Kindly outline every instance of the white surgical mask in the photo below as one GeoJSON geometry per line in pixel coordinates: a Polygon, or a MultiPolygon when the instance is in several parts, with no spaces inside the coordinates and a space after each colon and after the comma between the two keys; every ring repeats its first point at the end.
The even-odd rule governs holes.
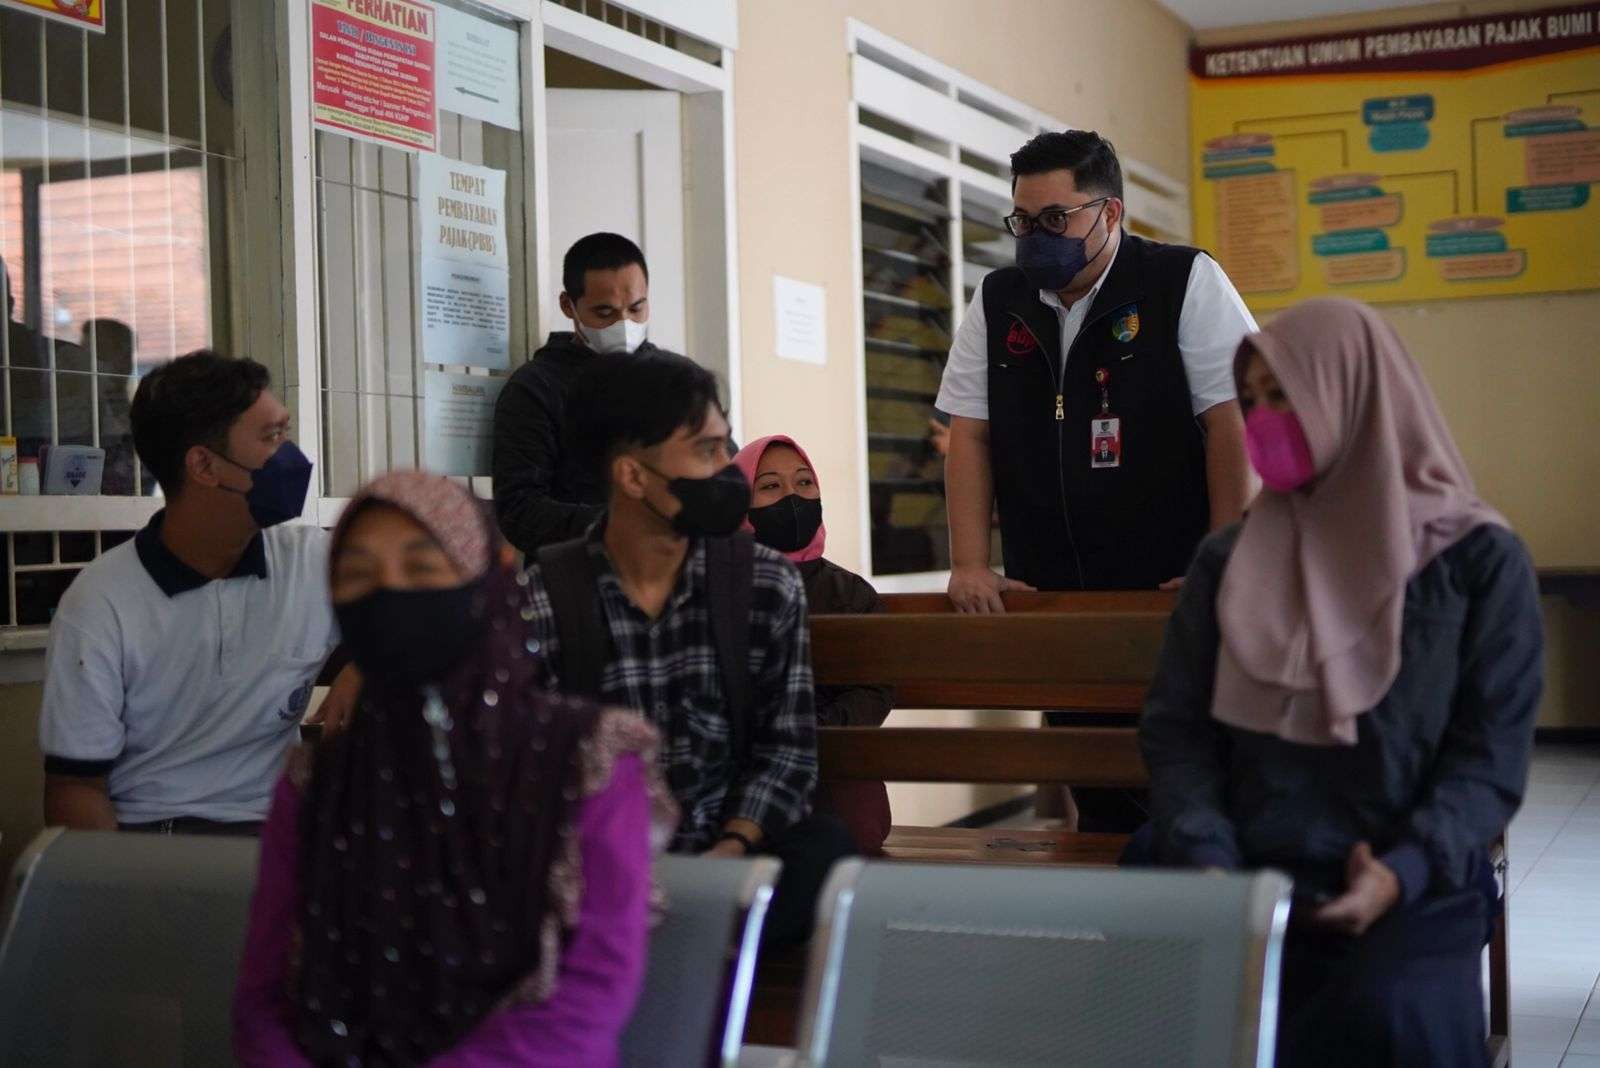
{"type": "Polygon", "coordinates": [[[578,320],[574,320],[577,333],[598,354],[626,353],[633,354],[645,340],[648,332],[648,324],[624,318],[601,329],[588,328],[578,320]]]}

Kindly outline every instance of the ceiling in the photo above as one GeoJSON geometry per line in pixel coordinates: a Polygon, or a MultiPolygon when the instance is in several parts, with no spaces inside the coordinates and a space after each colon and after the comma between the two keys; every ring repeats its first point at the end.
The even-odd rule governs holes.
{"type": "Polygon", "coordinates": [[[1159,0],[1163,5],[1196,30],[1204,30],[1244,26],[1261,23],[1340,16],[1396,8],[1416,6],[1419,0],[1159,0]]]}

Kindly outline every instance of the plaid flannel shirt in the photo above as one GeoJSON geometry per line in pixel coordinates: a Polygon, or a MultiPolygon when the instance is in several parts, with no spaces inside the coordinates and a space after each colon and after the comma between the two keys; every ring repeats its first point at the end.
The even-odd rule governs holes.
{"type": "MultiPolygon", "coordinates": [[[[726,820],[740,817],[758,824],[770,839],[807,816],[818,776],[813,686],[805,594],[801,576],[787,560],[764,546],[755,545],[749,650],[751,676],[747,767],[737,769],[710,615],[704,542],[692,543],[674,590],[658,618],[651,620],[625,595],[602,542],[603,523],[596,523],[586,539],[614,655],[602,674],[602,699],[643,713],[663,734],[663,772],[683,813],[671,850],[698,853],[713,844],[726,820]]],[[[554,612],[537,564],[527,571],[534,627],[542,644],[548,685],[559,690],[560,650],[554,612]]]]}

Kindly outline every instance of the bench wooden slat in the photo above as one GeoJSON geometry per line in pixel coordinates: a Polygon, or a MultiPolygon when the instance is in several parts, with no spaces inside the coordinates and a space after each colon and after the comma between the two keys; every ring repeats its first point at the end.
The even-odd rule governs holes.
{"type": "MultiPolygon", "coordinates": [[[[1162,591],[1081,591],[1077,592],[1023,592],[1002,594],[1002,600],[1009,613],[1056,612],[1060,613],[1148,611],[1170,614],[1176,603],[1177,593],[1162,591]]],[[[883,611],[892,614],[956,614],[955,607],[944,593],[880,594],[883,611]]]]}
{"type": "Polygon", "coordinates": [[[1134,731],[1122,728],[879,728],[823,727],[818,732],[820,772],[824,781],[871,781],[1028,784],[1061,782],[1077,786],[1141,787],[1149,784],[1134,731]]]}
{"type": "Polygon", "coordinates": [[[1114,866],[1129,839],[1127,835],[1086,833],[1012,828],[897,827],[893,828],[884,845],[885,857],[894,860],[939,863],[1099,866],[1114,866]]]}
{"type": "Polygon", "coordinates": [[[1147,684],[1155,672],[1168,616],[1154,612],[1111,612],[1103,613],[970,616],[950,615],[820,615],[812,619],[813,658],[817,683],[827,685],[896,685],[903,683],[974,682],[1002,684],[1022,679],[1034,684],[1147,684]]]}
{"type": "Polygon", "coordinates": [[[1131,726],[1142,708],[1148,687],[1142,683],[1097,683],[1069,684],[1022,681],[1002,683],[986,682],[911,682],[897,683],[894,694],[895,707],[911,709],[1017,710],[1052,710],[1121,713],[1129,713],[1131,726]]]}

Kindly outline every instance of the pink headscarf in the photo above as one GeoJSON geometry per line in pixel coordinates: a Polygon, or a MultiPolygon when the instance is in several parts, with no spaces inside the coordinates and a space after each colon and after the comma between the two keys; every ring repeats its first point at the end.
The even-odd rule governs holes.
{"type": "Polygon", "coordinates": [[[1347,299],[1317,299],[1298,304],[1240,344],[1261,354],[1299,416],[1319,475],[1310,492],[1262,492],[1248,514],[1221,582],[1216,609],[1222,637],[1211,712],[1218,721],[1303,744],[1356,744],[1356,718],[1379,703],[1398,675],[1406,584],[1432,560],[1482,524],[1509,525],[1482,501],[1422,374],[1389,325],[1370,307],[1347,299]]]}
{"type": "MultiPolygon", "coordinates": [[[[749,443],[736,454],[734,461],[753,488],[761,461],[768,447],[775,444],[785,445],[795,450],[805,465],[811,469],[820,491],[820,480],[816,478],[816,471],[806,452],[791,438],[785,435],[771,435],[749,443]]],[[[826,524],[820,525],[811,542],[799,551],[785,554],[792,562],[797,564],[821,558],[824,553],[826,537],[826,524]]],[[[741,529],[752,532],[753,527],[747,517],[741,529]]]]}

